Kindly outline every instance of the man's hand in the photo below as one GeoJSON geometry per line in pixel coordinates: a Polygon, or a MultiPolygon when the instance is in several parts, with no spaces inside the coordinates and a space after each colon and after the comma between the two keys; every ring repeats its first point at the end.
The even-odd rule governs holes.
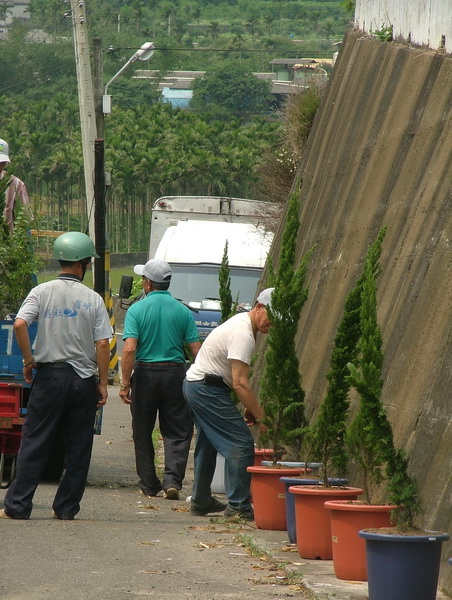
{"type": "Polygon", "coordinates": [[[35,365],[34,361],[33,363],[27,365],[23,367],[23,375],[26,382],[26,383],[31,384],[33,380],[33,375],[32,371],[35,366],[35,365]]]}
{"type": "Polygon", "coordinates": [[[257,426],[258,428],[259,433],[266,433],[268,430],[267,426],[263,424],[260,420],[258,421],[254,415],[248,410],[250,409],[245,409],[244,416],[245,421],[248,426],[257,426]]]}
{"type": "Polygon", "coordinates": [[[248,410],[250,409],[245,409],[244,414],[244,419],[245,421],[248,426],[252,426],[256,425],[256,419],[253,414],[248,410]]]}
{"type": "Polygon", "coordinates": [[[119,396],[123,403],[130,405],[132,401],[131,398],[131,389],[130,385],[127,389],[123,389],[119,391],[119,396]]]}
{"type": "Polygon", "coordinates": [[[98,395],[98,400],[97,407],[100,407],[105,405],[107,401],[108,397],[108,393],[107,384],[102,384],[98,383],[97,385],[98,395]]]}

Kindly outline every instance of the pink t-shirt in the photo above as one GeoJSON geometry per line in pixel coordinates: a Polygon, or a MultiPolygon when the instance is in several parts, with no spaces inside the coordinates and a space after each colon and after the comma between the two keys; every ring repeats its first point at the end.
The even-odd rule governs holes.
{"type": "Polygon", "coordinates": [[[14,226],[14,209],[18,198],[24,206],[30,204],[29,198],[25,184],[18,178],[3,171],[0,175],[0,179],[7,178],[11,181],[6,191],[4,217],[11,232],[14,226]]]}

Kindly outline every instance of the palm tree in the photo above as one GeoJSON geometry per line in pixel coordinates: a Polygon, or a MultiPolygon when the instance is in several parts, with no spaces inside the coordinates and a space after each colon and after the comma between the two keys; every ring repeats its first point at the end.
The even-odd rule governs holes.
{"type": "Polygon", "coordinates": [[[220,27],[219,22],[215,21],[211,21],[208,30],[214,42],[218,39],[220,27]]]}

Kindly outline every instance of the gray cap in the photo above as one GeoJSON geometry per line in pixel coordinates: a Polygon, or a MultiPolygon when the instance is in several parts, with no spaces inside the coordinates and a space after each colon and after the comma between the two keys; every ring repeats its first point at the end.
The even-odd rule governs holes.
{"type": "Polygon", "coordinates": [[[139,275],[142,275],[151,281],[158,283],[166,283],[171,280],[172,272],[170,265],[166,262],[156,259],[150,259],[145,265],[139,264],[134,266],[134,272],[139,275]]]}
{"type": "Polygon", "coordinates": [[[8,144],[5,140],[1,139],[0,140],[0,162],[10,162],[9,155],[9,148],[8,144]]]}
{"type": "Polygon", "coordinates": [[[270,306],[271,309],[271,297],[273,292],[275,288],[273,286],[272,288],[268,288],[262,291],[258,296],[256,302],[265,306],[270,306]]]}

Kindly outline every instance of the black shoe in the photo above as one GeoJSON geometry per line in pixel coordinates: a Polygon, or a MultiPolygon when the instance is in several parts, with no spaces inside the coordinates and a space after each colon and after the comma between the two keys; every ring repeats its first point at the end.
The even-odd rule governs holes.
{"type": "Polygon", "coordinates": [[[19,517],[13,516],[7,513],[5,509],[1,509],[0,512],[0,517],[1,519],[20,520],[28,520],[28,517],[19,517]]]}
{"type": "Polygon", "coordinates": [[[154,491],[150,491],[140,488],[143,495],[144,495],[148,498],[154,498],[159,497],[159,496],[162,491],[162,489],[154,491]]]}
{"type": "Polygon", "coordinates": [[[63,514],[59,515],[54,510],[52,513],[52,518],[60,520],[74,520],[74,516],[72,515],[63,514]]]}
{"type": "Polygon", "coordinates": [[[224,517],[227,519],[233,519],[249,521],[254,521],[254,512],[252,508],[244,510],[237,510],[228,505],[227,505],[224,511],[224,517]]]}
{"type": "Polygon", "coordinates": [[[203,508],[199,508],[195,506],[191,501],[190,514],[197,516],[205,516],[210,513],[220,512],[224,511],[226,507],[225,503],[221,502],[216,498],[212,496],[211,501],[207,507],[203,508]]]}
{"type": "Polygon", "coordinates": [[[179,490],[173,487],[167,488],[169,489],[164,490],[164,498],[167,499],[174,500],[178,500],[180,499],[180,495],[179,490]]]}

